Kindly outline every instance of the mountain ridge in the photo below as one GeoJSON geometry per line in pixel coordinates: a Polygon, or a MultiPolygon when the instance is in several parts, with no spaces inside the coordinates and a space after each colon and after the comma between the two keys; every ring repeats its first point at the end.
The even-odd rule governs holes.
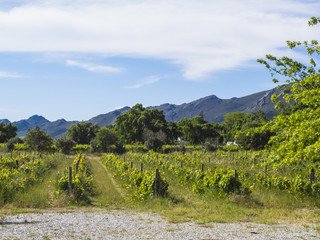
{"type": "MultiPolygon", "coordinates": [[[[228,99],[221,99],[215,95],[207,96],[190,102],[177,105],[177,104],[164,103],[158,106],[149,106],[148,109],[152,109],[156,108],[163,111],[165,117],[168,122],[176,122],[185,117],[190,118],[199,115],[200,111],[204,113],[204,118],[209,122],[216,122],[220,123],[223,122],[225,114],[232,112],[254,112],[260,110],[264,111],[268,118],[271,118],[277,114],[277,112],[274,108],[274,103],[271,102],[271,96],[275,93],[279,93],[276,87],[274,89],[258,92],[242,97],[235,97],[228,99]]],[[[64,136],[70,126],[78,122],[79,121],[67,121],[64,119],[59,119],[52,122],[39,115],[34,115],[29,118],[13,122],[18,128],[17,134],[21,137],[25,136],[29,128],[30,129],[34,129],[37,125],[42,130],[48,133],[54,138],[58,138],[64,136]]],[[[100,114],[87,120],[93,124],[97,124],[101,127],[110,124],[114,124],[116,117],[131,109],[131,108],[127,106],[104,114],[100,114]]],[[[2,121],[5,123],[11,122],[7,119],[0,119],[0,123],[2,121]]]]}

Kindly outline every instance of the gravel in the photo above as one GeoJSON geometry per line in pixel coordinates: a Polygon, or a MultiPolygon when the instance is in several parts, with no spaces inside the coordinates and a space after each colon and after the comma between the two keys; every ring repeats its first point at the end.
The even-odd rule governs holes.
{"type": "Polygon", "coordinates": [[[2,218],[0,226],[0,239],[229,239],[257,239],[261,240],[266,239],[311,239],[320,239],[320,235],[314,228],[318,225],[301,225],[297,224],[287,225],[269,225],[253,223],[216,223],[198,224],[190,222],[182,223],[170,223],[163,219],[158,214],[144,213],[134,213],[118,210],[113,211],[95,212],[44,213],[36,214],[32,213],[11,215],[7,215],[2,218]]]}

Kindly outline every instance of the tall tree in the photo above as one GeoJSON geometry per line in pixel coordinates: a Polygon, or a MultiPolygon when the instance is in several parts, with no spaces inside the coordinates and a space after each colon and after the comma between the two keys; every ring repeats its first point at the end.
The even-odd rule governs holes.
{"type": "Polygon", "coordinates": [[[198,144],[204,143],[206,139],[211,138],[215,138],[219,136],[218,132],[216,130],[213,125],[208,123],[203,117],[204,116],[196,116],[191,119],[185,118],[181,119],[178,123],[178,126],[181,132],[184,139],[190,143],[195,145],[198,144]]]}
{"type": "Polygon", "coordinates": [[[4,124],[3,122],[0,122],[0,143],[4,143],[8,141],[10,139],[16,136],[17,126],[16,126],[11,123],[4,124]]]}
{"type": "Polygon", "coordinates": [[[31,130],[29,129],[26,136],[24,140],[26,145],[31,149],[35,151],[42,151],[49,150],[51,146],[53,143],[53,141],[50,135],[49,135],[43,131],[37,126],[35,129],[31,130]]]}
{"type": "Polygon", "coordinates": [[[143,135],[147,130],[151,130],[155,133],[161,130],[163,130],[165,133],[167,129],[167,124],[163,112],[156,109],[148,109],[144,108],[141,104],[137,104],[128,111],[117,117],[115,124],[115,129],[118,134],[120,138],[121,142],[128,143],[140,142],[143,143],[144,141],[143,135]]]}
{"type": "Polygon", "coordinates": [[[68,130],[66,135],[67,135],[68,138],[72,140],[78,144],[90,144],[91,140],[93,140],[95,137],[99,129],[99,127],[98,125],[94,125],[90,122],[86,121],[82,121],[72,125],[68,130]]]}
{"type": "MultiPolygon", "coordinates": [[[[282,107],[281,97],[288,103],[294,103],[297,107],[294,111],[290,111],[286,114],[281,114],[274,118],[272,122],[266,125],[266,127],[277,134],[270,139],[270,147],[273,152],[270,156],[274,162],[278,162],[280,165],[294,163],[298,163],[307,159],[312,160],[316,162],[320,161],[320,103],[320,70],[315,62],[319,61],[320,51],[320,47],[315,39],[310,42],[306,42],[287,41],[287,44],[290,49],[297,49],[301,52],[303,48],[309,56],[309,66],[287,57],[278,58],[271,55],[266,55],[266,60],[260,58],[258,61],[266,66],[271,73],[272,77],[279,75],[287,79],[287,86],[278,86],[284,90],[281,94],[272,96],[272,99],[277,103],[276,107],[282,107]]],[[[309,25],[313,26],[320,22],[320,19],[314,17],[309,21],[309,25]]],[[[278,82],[277,77],[272,80],[278,82]]]]}

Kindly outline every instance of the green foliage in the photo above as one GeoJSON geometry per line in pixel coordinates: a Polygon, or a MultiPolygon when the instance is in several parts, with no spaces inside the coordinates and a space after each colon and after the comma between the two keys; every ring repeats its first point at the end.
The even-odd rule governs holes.
{"type": "Polygon", "coordinates": [[[129,199],[138,199],[142,200],[154,195],[161,196],[166,196],[168,188],[168,184],[166,180],[160,177],[156,178],[154,171],[145,171],[141,172],[135,169],[131,169],[129,162],[125,162],[120,160],[121,159],[113,154],[105,154],[102,160],[106,166],[114,172],[114,177],[118,178],[121,182],[124,187],[129,191],[129,199]]]}
{"type": "Polygon", "coordinates": [[[72,149],[75,145],[76,143],[72,140],[65,137],[60,138],[55,140],[55,144],[58,150],[65,154],[69,154],[72,149]]]}
{"type": "Polygon", "coordinates": [[[73,169],[71,188],[71,192],[69,192],[69,173],[67,168],[64,173],[57,176],[57,180],[55,182],[56,191],[55,194],[57,197],[61,196],[63,192],[71,194],[74,198],[75,203],[81,204],[82,203],[90,203],[90,197],[94,194],[93,177],[89,169],[85,162],[85,155],[79,153],[75,158],[72,165],[73,169]]]}
{"type": "Polygon", "coordinates": [[[271,136],[273,135],[271,131],[268,129],[263,128],[259,127],[260,128],[250,128],[242,131],[238,131],[235,137],[237,139],[237,143],[241,145],[245,150],[251,150],[249,149],[258,150],[262,150],[267,145],[269,141],[271,136]]]}
{"type": "Polygon", "coordinates": [[[115,129],[119,137],[121,142],[125,143],[130,144],[137,142],[144,143],[143,135],[148,129],[156,133],[161,130],[166,132],[166,121],[162,111],[155,109],[148,109],[144,108],[141,104],[137,104],[130,109],[132,110],[127,111],[121,115],[117,117],[115,124],[115,129]]]}
{"type": "Polygon", "coordinates": [[[5,143],[10,139],[16,136],[17,126],[16,126],[11,123],[5,124],[2,122],[0,122],[0,143],[5,143]]]}
{"type": "Polygon", "coordinates": [[[188,141],[191,144],[195,145],[204,143],[207,139],[214,139],[219,138],[219,135],[216,128],[215,129],[214,125],[210,124],[201,116],[196,116],[191,119],[185,118],[181,119],[178,123],[178,126],[182,134],[184,140],[188,141]]]}
{"type": "Polygon", "coordinates": [[[91,145],[85,144],[78,144],[72,148],[72,151],[79,152],[87,152],[91,149],[91,145]]]}
{"type": "Polygon", "coordinates": [[[16,193],[26,191],[28,187],[39,181],[49,170],[56,166],[56,159],[55,154],[44,158],[40,158],[39,156],[25,155],[19,155],[12,157],[5,157],[1,156],[0,161],[0,204],[10,203],[13,199],[16,193]]]}
{"type": "Polygon", "coordinates": [[[104,152],[106,152],[111,149],[112,144],[113,145],[116,145],[118,141],[118,137],[115,131],[112,129],[108,127],[102,127],[104,128],[100,128],[96,135],[96,136],[93,141],[92,144],[96,150],[104,152]]]}
{"type": "Polygon", "coordinates": [[[99,129],[99,126],[97,125],[92,125],[92,123],[91,122],[83,121],[81,122],[79,122],[71,126],[68,130],[66,134],[67,137],[72,140],[78,144],[90,144],[90,143],[95,137],[99,129]]]}
{"type": "Polygon", "coordinates": [[[49,135],[43,131],[42,132],[38,126],[35,129],[31,130],[29,129],[26,136],[24,140],[26,145],[26,146],[35,151],[41,151],[50,150],[52,145],[53,141],[50,135],[49,135]]]}
{"type": "MultiPolygon", "coordinates": [[[[320,48],[316,39],[309,42],[303,42],[287,41],[287,44],[290,49],[304,49],[310,57],[310,65],[303,64],[287,57],[277,58],[271,55],[266,56],[267,60],[257,60],[268,68],[272,76],[279,75],[286,79],[287,85],[279,86],[283,91],[279,94],[273,96],[273,100],[277,103],[276,107],[283,107],[282,98],[286,103],[295,105],[292,110],[278,116],[271,123],[266,125],[265,128],[277,134],[270,139],[270,148],[272,152],[269,159],[279,165],[284,165],[299,164],[309,160],[317,163],[320,159],[320,137],[320,112],[319,108],[320,104],[320,79],[319,75],[320,71],[316,64],[316,59],[319,58],[320,48]]],[[[318,18],[312,18],[308,25],[314,25],[318,23],[318,18]]],[[[274,82],[280,81],[274,77],[274,82]]]]}
{"type": "Polygon", "coordinates": [[[236,138],[237,132],[241,130],[242,131],[252,128],[259,127],[266,123],[267,119],[264,113],[260,110],[254,113],[247,113],[241,112],[227,113],[225,116],[225,120],[223,124],[222,136],[224,137],[225,141],[232,141],[236,138]]]}

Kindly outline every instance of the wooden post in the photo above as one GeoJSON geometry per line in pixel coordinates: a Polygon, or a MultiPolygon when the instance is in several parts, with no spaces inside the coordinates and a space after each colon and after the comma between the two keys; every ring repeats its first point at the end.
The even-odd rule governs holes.
{"type": "Polygon", "coordinates": [[[238,175],[236,170],[234,170],[234,177],[235,179],[234,184],[233,188],[234,186],[234,192],[236,190],[236,186],[238,178],[238,175]]]}
{"type": "Polygon", "coordinates": [[[133,162],[131,162],[131,169],[133,169],[133,162]]]}
{"type": "Polygon", "coordinates": [[[183,168],[183,162],[181,160],[180,164],[180,167],[183,168]]]}
{"type": "Polygon", "coordinates": [[[208,157],[208,161],[210,164],[210,157],[208,157]]]}
{"type": "Polygon", "coordinates": [[[204,164],[201,164],[201,172],[204,172],[204,164]]]}
{"type": "Polygon", "coordinates": [[[140,171],[143,172],[143,163],[141,163],[140,167],[140,171]]]}
{"type": "Polygon", "coordinates": [[[125,162],[126,160],[124,155],[123,161],[125,162]]]}
{"type": "Polygon", "coordinates": [[[313,167],[310,172],[310,182],[312,185],[315,180],[315,171],[313,167]]]}
{"type": "Polygon", "coordinates": [[[254,156],[253,160],[253,164],[255,167],[256,163],[256,158],[254,156]]]}
{"type": "Polygon", "coordinates": [[[69,166],[69,173],[68,184],[69,190],[71,193],[72,185],[72,168],[73,167],[69,166]]]}
{"type": "Polygon", "coordinates": [[[155,173],[155,177],[154,192],[154,196],[158,196],[159,195],[158,191],[159,185],[159,169],[156,169],[155,173]]]}

